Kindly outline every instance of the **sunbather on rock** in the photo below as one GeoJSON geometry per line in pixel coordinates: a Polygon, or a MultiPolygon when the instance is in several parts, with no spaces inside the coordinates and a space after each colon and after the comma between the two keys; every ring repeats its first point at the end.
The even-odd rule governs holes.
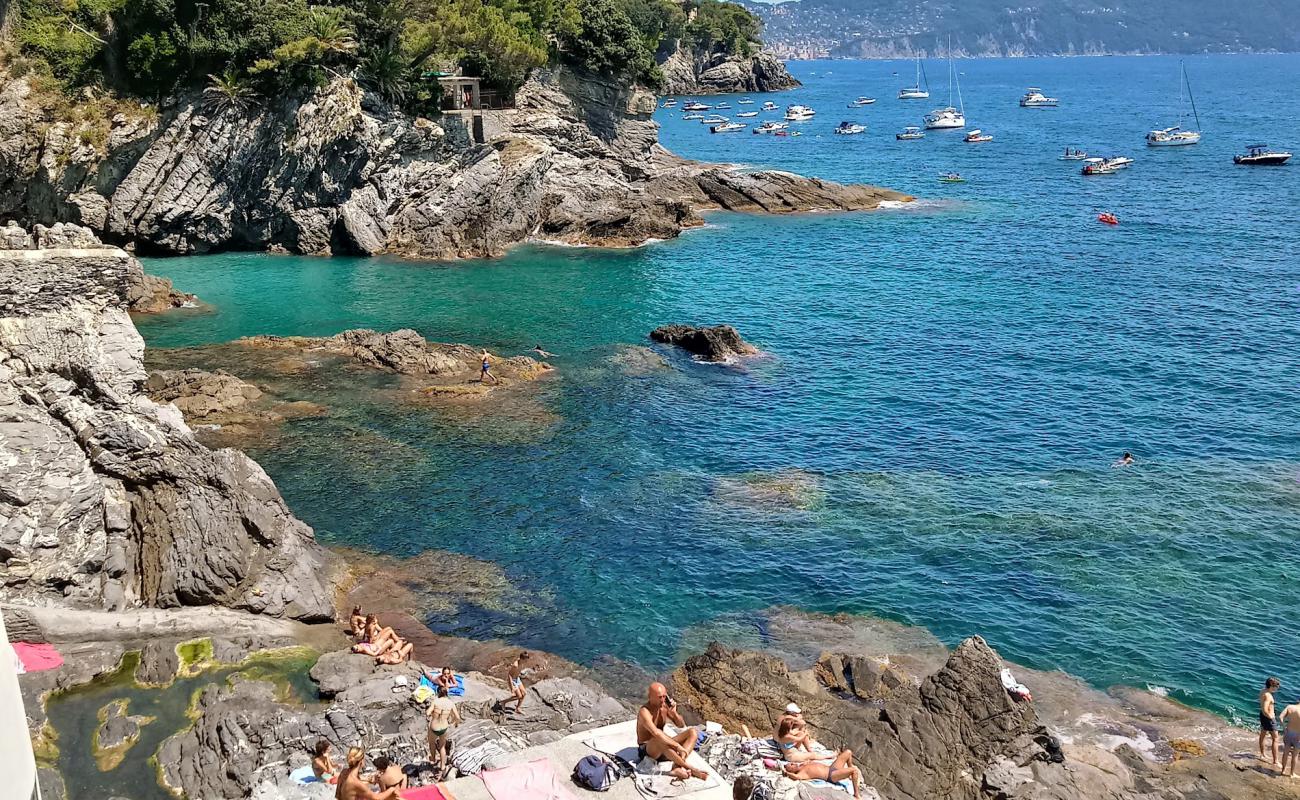
{"type": "Polygon", "coordinates": [[[777,729],[776,740],[782,751],[782,759],[788,762],[803,762],[813,760],[824,760],[830,758],[832,754],[827,752],[817,752],[813,745],[811,736],[801,716],[788,715],[782,717],[777,729]]]}
{"type": "Polygon", "coordinates": [[[389,641],[387,649],[375,658],[377,664],[383,664],[394,665],[403,663],[408,660],[413,649],[413,643],[395,635],[389,641]]]}
{"type": "Polygon", "coordinates": [[[860,787],[862,776],[860,769],[853,765],[852,751],[847,749],[840,752],[831,764],[810,761],[801,763],[786,763],[783,767],[784,774],[789,778],[796,781],[809,780],[823,780],[834,783],[847,778],[852,780],[854,797],[860,799],[860,787]]]}
{"type": "Polygon", "coordinates": [[[360,770],[364,765],[365,755],[363,750],[358,747],[351,747],[347,754],[347,767],[342,773],[339,778],[335,794],[336,800],[395,800],[398,796],[399,789],[395,787],[381,792],[375,792],[361,775],[360,770]]]}
{"type": "Polygon", "coordinates": [[[392,628],[381,626],[374,614],[370,614],[366,618],[362,641],[352,647],[353,652],[362,653],[376,658],[388,651],[397,637],[392,628]]]}
{"type": "Polygon", "coordinates": [[[675,765],[670,774],[681,779],[694,777],[705,781],[708,777],[708,773],[687,765],[687,759],[693,751],[698,738],[698,731],[693,727],[686,727],[683,719],[676,709],[676,703],[668,695],[666,687],[660,683],[652,683],[648,690],[647,701],[638,712],[637,729],[637,740],[641,758],[648,756],[658,761],[670,761],[675,765]],[[669,736],[663,729],[670,722],[682,729],[676,736],[669,736]]]}

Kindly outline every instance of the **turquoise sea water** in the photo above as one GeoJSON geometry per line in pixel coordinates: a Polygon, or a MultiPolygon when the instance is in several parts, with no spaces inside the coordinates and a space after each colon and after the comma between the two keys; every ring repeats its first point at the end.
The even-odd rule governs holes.
{"type": "MultiPolygon", "coordinates": [[[[1300,55],[1188,58],[1205,137],[1198,147],[1149,151],[1142,134],[1177,121],[1178,61],[1169,57],[960,61],[968,122],[995,135],[992,144],[964,145],[957,133],[932,132],[923,142],[895,142],[892,135],[934,105],[893,99],[913,68],[904,62],[804,62],[791,65],[806,86],[772,99],[813,105],[820,114],[795,138],[716,134],[661,110],[664,144],[687,155],[890,185],[927,199],[915,208],[866,214],[769,217],[719,214],[681,239],[623,252],[527,246],[498,261],[441,263],[227,254],[146,264],[217,307],[211,315],[176,314],[140,322],[151,348],[216,343],[255,333],[326,335],[351,327],[413,327],[432,339],[483,344],[502,354],[543,344],[561,373],[538,388],[536,406],[504,418],[364,402],[290,425],[285,436],[254,453],[321,539],[407,555],[437,547],[493,560],[537,600],[538,615],[474,610],[428,621],[435,630],[504,637],[589,662],[606,653],[658,670],[676,661],[684,631],[783,604],[812,610],[877,614],[927,627],[949,642],[979,632],[1013,661],[1075,673],[1096,684],[1164,685],[1181,699],[1228,714],[1247,712],[1266,673],[1297,689],[1300,498],[1300,265],[1300,163],[1279,169],[1234,167],[1230,156],[1256,140],[1298,149],[1300,55]],[[670,353],[670,371],[628,369],[616,354],[663,322],[731,323],[771,355],[741,368],[700,365],[670,353]],[[1138,158],[1120,175],[1087,179],[1056,156],[1066,145],[1138,158]],[[1018,109],[1016,100],[1032,84],[1063,100],[1056,110],[1018,109]],[[866,136],[831,136],[839,119],[866,121],[866,136]],[[953,187],[934,179],[951,168],[971,179],[953,187]],[[1124,449],[1137,454],[1137,467],[1110,468],[1124,449]],[[844,109],[860,93],[880,98],[873,107],[844,109]],[[1095,222],[1102,208],[1121,216],[1118,229],[1095,222]],[[793,492],[763,490],[770,478],[793,492]]],[[[929,64],[933,95],[943,99],[942,64],[929,64]]]]}

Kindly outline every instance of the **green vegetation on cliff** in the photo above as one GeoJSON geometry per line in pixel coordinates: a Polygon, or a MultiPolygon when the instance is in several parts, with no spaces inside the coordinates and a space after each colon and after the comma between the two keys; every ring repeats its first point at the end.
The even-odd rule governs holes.
{"type": "Polygon", "coordinates": [[[437,74],[455,69],[483,78],[486,90],[508,96],[532,69],[549,63],[568,63],[626,81],[654,84],[659,78],[656,62],[682,42],[711,51],[748,54],[758,41],[761,22],[735,4],[714,0],[337,0],[332,6],[292,0],[11,0],[0,13],[0,30],[9,30],[7,60],[12,74],[34,74],[67,90],[91,86],[146,99],[161,98],[178,91],[205,86],[205,101],[215,106],[242,105],[288,90],[319,85],[338,75],[353,75],[390,100],[417,110],[437,106],[437,74]]]}

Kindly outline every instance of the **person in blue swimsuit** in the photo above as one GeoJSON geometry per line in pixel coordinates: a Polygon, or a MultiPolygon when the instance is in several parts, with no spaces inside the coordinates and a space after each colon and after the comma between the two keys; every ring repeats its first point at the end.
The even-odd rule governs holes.
{"type": "Polygon", "coordinates": [[[493,384],[498,383],[498,379],[490,373],[490,366],[489,353],[483,349],[481,360],[481,366],[480,383],[486,383],[490,378],[493,384]]]}

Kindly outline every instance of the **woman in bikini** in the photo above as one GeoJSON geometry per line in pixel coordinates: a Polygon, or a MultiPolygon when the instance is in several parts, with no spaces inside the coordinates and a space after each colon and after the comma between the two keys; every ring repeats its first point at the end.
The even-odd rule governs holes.
{"type": "Polygon", "coordinates": [[[831,764],[808,761],[800,763],[787,763],[782,767],[785,776],[795,781],[812,780],[822,780],[832,783],[836,783],[847,778],[852,780],[854,798],[860,798],[860,787],[862,776],[860,769],[852,764],[852,751],[847,749],[840,752],[831,764]]]}
{"type": "Polygon", "coordinates": [[[379,657],[386,653],[398,638],[391,628],[381,626],[373,613],[366,616],[362,641],[352,647],[353,652],[379,657]]]}
{"type": "Polygon", "coordinates": [[[362,610],[361,606],[357,605],[353,609],[350,615],[350,634],[354,639],[358,639],[364,634],[367,619],[362,610]]]}
{"type": "Polygon", "coordinates": [[[782,751],[782,759],[789,762],[803,762],[815,759],[818,757],[813,751],[811,744],[811,737],[802,719],[796,716],[784,716],[778,726],[776,740],[782,751]]]}
{"type": "Polygon", "coordinates": [[[409,658],[414,644],[395,635],[390,641],[388,649],[380,655],[376,657],[376,663],[393,665],[403,663],[409,658]]]}
{"type": "Polygon", "coordinates": [[[337,780],[338,770],[332,760],[330,753],[331,744],[326,739],[318,739],[313,748],[312,770],[317,780],[334,784],[337,780]]]}
{"type": "Polygon", "coordinates": [[[461,718],[454,702],[449,699],[448,690],[440,685],[437,690],[437,696],[431,703],[426,712],[429,727],[428,738],[431,761],[437,764],[437,776],[441,777],[445,773],[448,750],[448,736],[451,726],[461,723],[461,718]]]}

